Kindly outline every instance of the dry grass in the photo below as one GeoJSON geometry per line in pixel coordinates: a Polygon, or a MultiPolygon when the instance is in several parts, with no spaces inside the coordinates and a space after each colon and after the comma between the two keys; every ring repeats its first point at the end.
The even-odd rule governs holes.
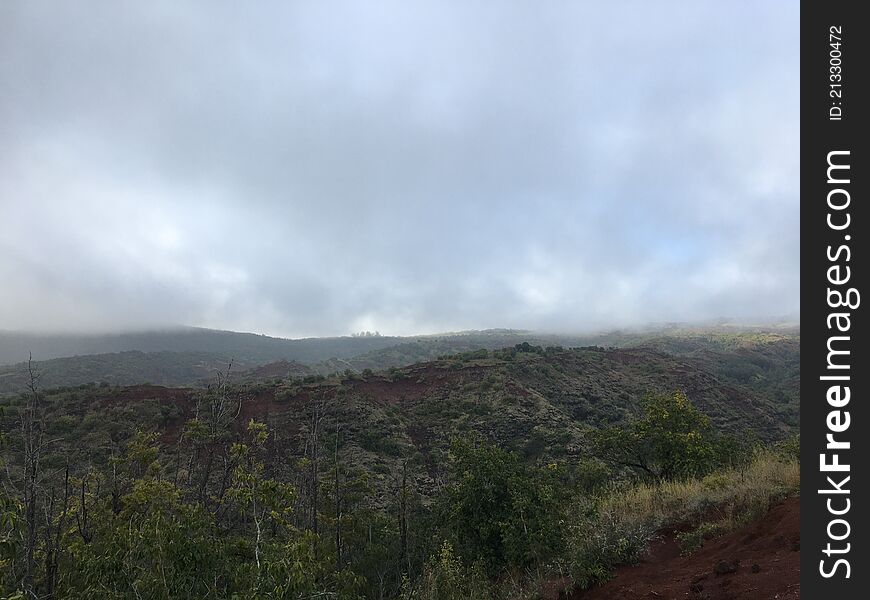
{"type": "Polygon", "coordinates": [[[656,532],[670,525],[691,523],[692,529],[680,538],[685,552],[695,550],[707,538],[726,533],[764,514],[775,502],[798,492],[801,479],[797,460],[778,450],[760,450],[744,467],[721,470],[700,479],[616,486],[594,499],[579,499],[568,519],[570,532],[565,560],[557,561],[560,572],[568,572],[576,585],[585,588],[608,579],[615,565],[635,562],[640,558],[656,532]]]}
{"type": "Polygon", "coordinates": [[[735,514],[760,509],[766,511],[770,504],[799,491],[800,471],[798,462],[772,450],[760,450],[745,467],[715,472],[701,479],[635,485],[628,488],[615,490],[604,498],[600,506],[602,512],[610,513],[619,520],[642,520],[662,526],[679,522],[694,521],[715,511],[722,515],[735,514]]]}

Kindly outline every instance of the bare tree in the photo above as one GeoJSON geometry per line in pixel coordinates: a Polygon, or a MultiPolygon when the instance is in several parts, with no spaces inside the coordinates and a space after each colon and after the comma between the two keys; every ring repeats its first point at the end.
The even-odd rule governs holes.
{"type": "Polygon", "coordinates": [[[66,528],[66,523],[68,512],[70,491],[69,474],[69,466],[67,465],[65,471],[63,486],[63,501],[59,509],[59,515],[56,522],[54,517],[55,511],[55,490],[53,486],[50,493],[50,499],[45,511],[44,543],[45,547],[45,598],[53,598],[59,573],[59,561],[62,550],[63,534],[66,528]]]}
{"type": "Polygon", "coordinates": [[[407,564],[409,571],[410,569],[408,553],[408,502],[407,459],[402,461],[402,476],[401,489],[399,497],[399,523],[400,545],[400,555],[399,559],[400,571],[404,570],[407,564]]]}
{"type": "Polygon", "coordinates": [[[5,462],[6,487],[19,501],[22,508],[24,528],[20,567],[20,587],[27,598],[52,598],[54,594],[68,509],[69,493],[69,466],[65,468],[63,499],[60,503],[53,484],[47,491],[47,482],[55,481],[60,472],[46,473],[43,467],[43,461],[51,443],[57,441],[46,438],[46,419],[39,382],[40,375],[30,353],[27,364],[28,382],[23,404],[18,413],[20,437],[20,463],[12,464],[5,462]],[[44,572],[41,581],[37,577],[37,555],[40,550],[44,572]]]}
{"type": "MultiPolygon", "coordinates": [[[[93,534],[89,520],[89,509],[86,502],[88,474],[81,478],[80,495],[80,500],[79,509],[76,515],[76,521],[77,531],[85,544],[89,544],[93,538],[93,534]]],[[[99,479],[97,479],[98,485],[98,489],[95,495],[99,497],[99,479]]]]}
{"type": "Polygon", "coordinates": [[[341,428],[341,423],[337,422],[335,428],[334,459],[334,492],[335,526],[336,562],[336,571],[342,571],[342,504],[343,500],[340,481],[341,467],[339,452],[341,428]]]}
{"type": "Polygon", "coordinates": [[[44,415],[39,388],[39,375],[29,354],[28,369],[29,381],[24,408],[21,412],[20,424],[23,448],[23,501],[26,529],[24,540],[24,570],[22,584],[25,593],[33,597],[37,597],[34,587],[35,554],[37,542],[37,509],[39,488],[41,475],[41,461],[45,447],[44,424],[44,415]]]}
{"type": "Polygon", "coordinates": [[[215,386],[210,386],[204,395],[197,398],[194,419],[190,421],[184,435],[192,444],[192,450],[188,465],[188,480],[192,483],[196,480],[194,497],[205,506],[209,501],[209,484],[214,473],[216,460],[224,460],[218,496],[223,497],[233,466],[229,453],[232,426],[240,414],[244,398],[239,394],[232,394],[229,382],[233,363],[230,362],[226,371],[217,373],[217,382],[215,386]],[[197,478],[193,473],[198,466],[200,471],[197,478]]]}
{"type": "Polygon", "coordinates": [[[319,524],[318,519],[319,507],[320,445],[321,430],[325,414],[325,398],[323,394],[311,395],[311,412],[309,420],[308,438],[306,442],[306,453],[310,458],[310,479],[309,484],[310,512],[311,516],[310,527],[315,534],[319,534],[319,524]]]}

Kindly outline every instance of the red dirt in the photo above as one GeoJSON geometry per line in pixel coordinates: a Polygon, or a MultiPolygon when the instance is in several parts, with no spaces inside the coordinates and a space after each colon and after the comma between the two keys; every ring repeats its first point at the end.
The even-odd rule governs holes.
{"type": "Polygon", "coordinates": [[[367,396],[381,405],[394,404],[399,404],[410,401],[415,402],[424,398],[429,391],[426,385],[409,378],[393,381],[378,377],[373,377],[366,380],[353,382],[353,387],[355,391],[367,396]]]}
{"type": "Polygon", "coordinates": [[[273,388],[269,388],[258,392],[251,396],[242,398],[239,418],[236,420],[238,427],[245,428],[251,419],[260,420],[265,420],[272,414],[284,412],[289,408],[287,402],[283,403],[279,401],[273,388]]]}
{"type": "Polygon", "coordinates": [[[680,556],[678,546],[673,534],[664,535],[651,545],[648,556],[638,565],[619,568],[611,582],[590,590],[575,592],[567,598],[574,600],[649,600],[653,599],[670,600],[684,599],[697,600],[791,600],[800,598],[800,498],[791,498],[774,507],[762,518],[732,533],[706,542],[700,550],[689,556],[680,556]],[[736,572],[718,575],[714,569],[722,560],[737,566],[736,572]]]}
{"type": "MultiPolygon", "coordinates": [[[[161,443],[169,444],[177,442],[182,432],[185,422],[194,416],[196,395],[202,391],[184,388],[172,388],[154,385],[137,385],[123,388],[119,391],[101,399],[102,405],[107,406],[113,404],[135,402],[145,400],[155,400],[162,405],[173,404],[179,408],[179,416],[165,422],[160,433],[161,443]]],[[[247,427],[248,421],[252,418],[260,420],[267,419],[271,415],[288,410],[288,403],[279,401],[273,388],[268,388],[242,400],[240,414],[235,424],[236,429],[241,432],[247,427]]]]}
{"type": "Polygon", "coordinates": [[[394,379],[381,375],[375,375],[362,380],[358,380],[351,383],[353,390],[382,405],[415,403],[438,394],[447,389],[454,389],[469,381],[479,381],[487,371],[482,367],[467,366],[457,370],[449,370],[436,367],[431,363],[424,363],[409,368],[402,378],[394,379]]]}

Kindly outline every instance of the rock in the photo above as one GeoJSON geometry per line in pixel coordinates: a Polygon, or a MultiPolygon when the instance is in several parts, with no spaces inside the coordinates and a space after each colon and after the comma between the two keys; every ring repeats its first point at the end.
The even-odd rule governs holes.
{"type": "Polygon", "coordinates": [[[714,573],[717,575],[723,575],[728,574],[735,573],[739,564],[739,561],[735,561],[731,562],[723,560],[717,563],[714,568],[714,573]]]}

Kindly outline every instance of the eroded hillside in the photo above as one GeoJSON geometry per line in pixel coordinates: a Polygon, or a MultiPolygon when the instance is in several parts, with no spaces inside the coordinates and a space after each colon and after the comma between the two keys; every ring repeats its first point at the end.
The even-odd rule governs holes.
{"type": "MultiPolygon", "coordinates": [[[[636,411],[645,394],[683,390],[719,430],[766,441],[784,438],[792,429],[800,403],[793,368],[799,359],[799,346],[789,337],[714,350],[694,347],[678,356],[666,353],[655,344],[633,348],[544,349],[527,344],[497,352],[477,351],[381,372],[351,373],[326,378],[309,375],[289,376],[294,365],[284,363],[242,372],[224,392],[240,406],[234,427],[240,433],[251,419],[264,422],[276,433],[270,438],[270,461],[276,471],[290,470],[305,454],[313,418],[322,418],[326,430],[341,430],[341,442],[351,464],[374,474],[373,482],[380,495],[387,493],[403,462],[408,460],[422,489],[436,488],[451,438],[474,432],[533,461],[559,459],[578,460],[589,451],[588,432],[602,426],[627,422],[636,411]]],[[[205,390],[148,385],[124,387],[86,385],[49,391],[44,395],[52,431],[67,440],[74,440],[68,451],[79,460],[102,464],[137,430],[157,430],[165,452],[179,468],[186,451],[183,430],[207,394],[205,390]]],[[[4,401],[11,406],[20,400],[9,398],[4,401]]]]}

